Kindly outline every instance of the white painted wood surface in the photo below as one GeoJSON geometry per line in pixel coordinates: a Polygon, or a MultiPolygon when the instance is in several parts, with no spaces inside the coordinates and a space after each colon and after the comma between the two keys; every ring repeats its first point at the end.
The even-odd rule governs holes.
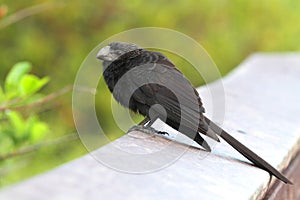
{"type": "MultiPolygon", "coordinates": [[[[124,150],[142,154],[151,151],[164,148],[170,141],[159,137],[150,137],[146,135],[147,139],[137,139],[131,135],[122,137],[116,141],[101,148],[91,155],[87,155],[48,172],[23,182],[4,188],[0,191],[0,200],[31,199],[118,199],[122,200],[129,199],[215,199],[254,199],[261,198],[267,187],[269,176],[265,171],[239,161],[247,161],[222,140],[221,143],[215,144],[211,153],[205,152],[195,148],[188,148],[182,144],[173,143],[171,154],[186,151],[180,158],[159,170],[145,174],[134,174],[117,171],[105,166],[93,158],[105,155],[111,161],[119,162],[110,156],[116,146],[124,150]]],[[[278,169],[284,168],[300,148],[300,58],[300,54],[292,53],[285,54],[255,54],[250,57],[222,80],[225,91],[225,118],[221,126],[247,146],[278,169]]],[[[212,108],[210,100],[210,93],[215,83],[199,89],[208,116],[212,115],[212,108]]],[[[132,169],[137,166],[125,159],[122,162],[124,168],[132,169]]],[[[131,133],[136,136],[145,137],[143,133],[131,133]]]]}

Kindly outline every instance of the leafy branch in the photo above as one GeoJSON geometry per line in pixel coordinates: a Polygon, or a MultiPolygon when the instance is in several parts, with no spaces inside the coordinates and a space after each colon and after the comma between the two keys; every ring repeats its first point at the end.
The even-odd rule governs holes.
{"type": "MultiPolygon", "coordinates": [[[[31,113],[29,117],[24,117],[21,112],[23,109],[27,109],[37,107],[54,100],[56,98],[72,90],[72,86],[67,86],[58,91],[45,96],[38,91],[47,84],[51,80],[47,77],[40,78],[34,75],[29,73],[32,68],[31,62],[20,62],[14,65],[6,77],[3,89],[0,85],[0,160],[27,153],[35,150],[45,145],[61,141],[60,139],[44,143],[35,144],[42,140],[43,136],[50,131],[50,129],[47,123],[40,120],[38,116],[34,113],[31,113]],[[24,145],[28,146],[23,147],[24,145]]],[[[63,142],[68,140],[62,139],[63,142]]]]}
{"type": "Polygon", "coordinates": [[[6,110],[15,110],[19,111],[25,109],[36,107],[44,104],[48,102],[50,102],[59,97],[71,91],[73,87],[72,84],[61,89],[46,96],[34,102],[24,105],[8,106],[0,107],[0,112],[2,112],[6,110]]]}

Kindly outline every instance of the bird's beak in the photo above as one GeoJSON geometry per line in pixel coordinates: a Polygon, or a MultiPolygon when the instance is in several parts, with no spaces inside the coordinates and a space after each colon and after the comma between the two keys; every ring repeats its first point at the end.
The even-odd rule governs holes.
{"type": "Polygon", "coordinates": [[[99,52],[98,51],[97,58],[104,61],[110,61],[114,60],[114,58],[111,52],[110,47],[111,46],[107,46],[103,47],[99,52]]]}

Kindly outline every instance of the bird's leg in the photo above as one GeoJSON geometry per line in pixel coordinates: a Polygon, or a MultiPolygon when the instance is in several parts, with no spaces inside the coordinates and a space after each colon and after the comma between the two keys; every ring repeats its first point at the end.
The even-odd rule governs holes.
{"type": "MultiPolygon", "coordinates": [[[[148,121],[151,121],[149,117],[145,117],[138,125],[143,126],[148,122],[151,123],[148,121]]],[[[153,124],[153,123],[152,122],[152,124],[153,124]]]]}
{"type": "Polygon", "coordinates": [[[143,132],[148,134],[153,135],[158,132],[153,128],[151,126],[154,122],[153,123],[149,117],[146,117],[146,118],[142,120],[139,124],[132,127],[127,131],[127,134],[131,133],[129,132],[138,131],[143,132]],[[148,125],[145,125],[146,124],[148,125]]]}
{"type": "Polygon", "coordinates": [[[139,124],[134,126],[129,129],[127,133],[129,133],[133,131],[139,131],[150,134],[150,135],[159,134],[166,135],[164,134],[170,135],[166,132],[160,131],[158,131],[155,129],[151,127],[155,121],[156,121],[158,117],[157,117],[153,119],[148,118],[150,117],[146,117],[146,118],[139,123],[139,124]]]}
{"type": "MultiPolygon", "coordinates": [[[[149,117],[145,117],[149,120],[151,121],[143,127],[147,129],[150,128],[155,131],[156,134],[167,135],[169,135],[169,133],[162,131],[158,131],[155,129],[151,127],[155,121],[160,117],[156,116],[153,120],[149,119],[149,117]]],[[[143,122],[142,120],[141,124],[143,122]]]]}

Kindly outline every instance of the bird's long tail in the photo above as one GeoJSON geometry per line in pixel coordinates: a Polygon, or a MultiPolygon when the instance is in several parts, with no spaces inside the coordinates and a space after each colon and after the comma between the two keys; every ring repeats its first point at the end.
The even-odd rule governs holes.
{"type": "Polygon", "coordinates": [[[229,134],[213,122],[206,117],[205,116],[205,121],[209,124],[210,128],[219,135],[229,144],[240,153],[258,167],[268,172],[272,175],[273,175],[282,181],[289,184],[293,183],[289,180],[277,170],[264,160],[244,145],[234,138],[229,134]]]}

